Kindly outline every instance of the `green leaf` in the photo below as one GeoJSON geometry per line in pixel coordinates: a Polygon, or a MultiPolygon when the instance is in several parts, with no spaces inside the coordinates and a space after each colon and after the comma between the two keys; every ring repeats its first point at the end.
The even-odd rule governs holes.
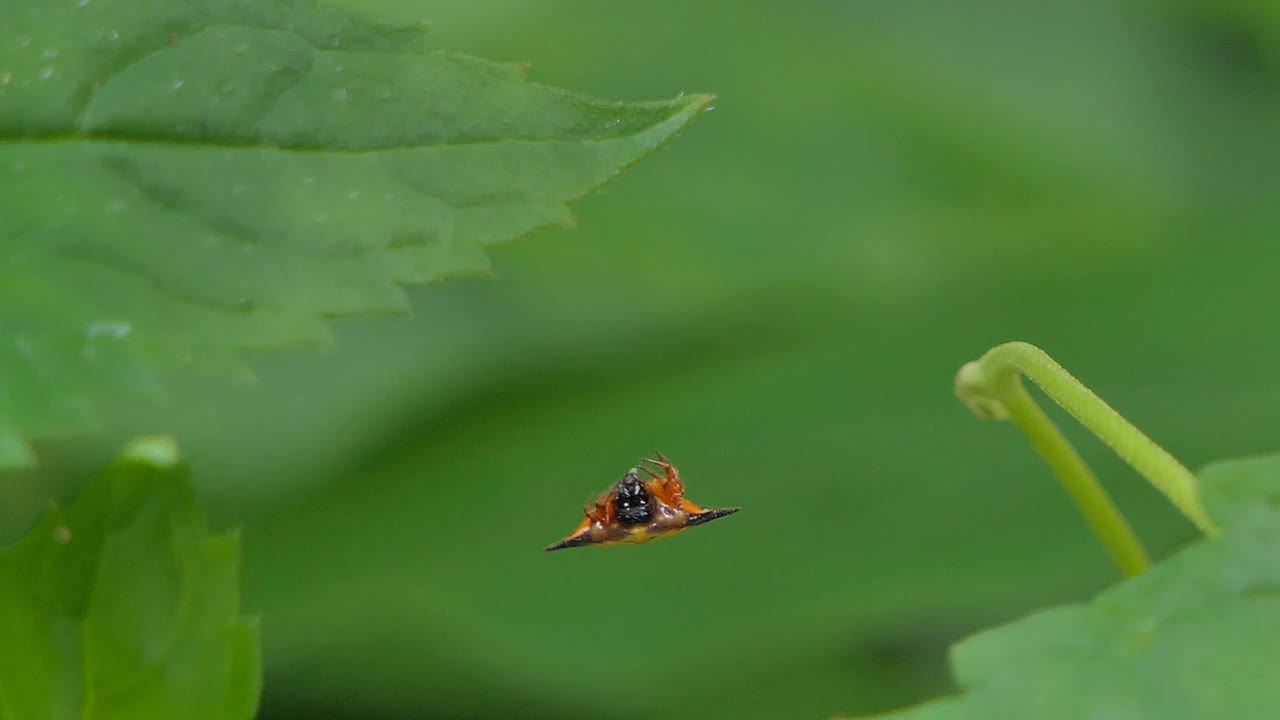
{"type": "Polygon", "coordinates": [[[1223,536],[1188,547],[1146,573],[1102,593],[1090,603],[1047,610],[965,640],[953,648],[951,658],[955,677],[966,693],[884,716],[896,720],[957,720],[963,718],[1114,718],[1118,720],[1272,717],[1280,713],[1280,687],[1273,678],[1280,632],[1280,457],[1276,456],[1214,464],[1200,474],[1211,515],[1227,527],[1223,536]]]}
{"type": "Polygon", "coordinates": [[[65,511],[55,509],[21,541],[0,549],[0,681],[0,719],[49,718],[121,719],[126,718],[177,718],[230,720],[253,717],[261,684],[257,622],[238,615],[239,535],[210,535],[173,442],[161,437],[134,441],[65,511]]]}
{"type": "Polygon", "coordinates": [[[565,202],[581,197],[670,138],[708,103],[704,95],[634,105],[600,101],[525,82],[524,69],[423,48],[420,29],[375,26],[301,2],[81,0],[17,0],[0,29],[0,235],[0,468],[34,462],[23,438],[83,432],[95,425],[94,402],[158,392],[158,371],[192,367],[249,378],[239,350],[325,343],[331,338],[324,316],[409,310],[401,285],[488,271],[484,245],[513,239],[542,226],[571,223],[565,202]]]}

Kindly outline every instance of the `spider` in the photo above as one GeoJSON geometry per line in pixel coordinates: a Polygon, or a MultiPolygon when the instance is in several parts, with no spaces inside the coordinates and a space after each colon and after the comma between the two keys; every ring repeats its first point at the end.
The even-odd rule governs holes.
{"type": "Polygon", "coordinates": [[[703,508],[683,498],[684,488],[677,468],[656,449],[657,459],[643,459],[642,464],[629,470],[613,486],[584,508],[585,519],[569,536],[545,548],[549,551],[592,545],[606,545],[624,543],[641,543],[674,534],[684,529],[735,513],[741,508],[703,508]],[[650,477],[641,477],[641,471],[650,477]]]}

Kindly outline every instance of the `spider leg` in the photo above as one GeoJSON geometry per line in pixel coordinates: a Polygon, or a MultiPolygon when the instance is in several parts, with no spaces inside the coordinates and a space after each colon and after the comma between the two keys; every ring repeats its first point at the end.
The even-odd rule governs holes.
{"type": "Polygon", "coordinates": [[[660,475],[658,474],[648,467],[643,465],[641,465],[636,468],[646,473],[651,477],[655,479],[661,480],[665,479],[665,475],[660,475]]]}
{"type": "Polygon", "coordinates": [[[678,469],[659,451],[655,450],[658,459],[644,458],[643,462],[649,463],[663,470],[667,480],[679,480],[679,476],[678,469]]]}
{"type": "Polygon", "coordinates": [[[584,514],[589,521],[608,527],[613,520],[612,515],[613,508],[606,493],[598,497],[584,507],[584,514]]]}
{"type": "Polygon", "coordinates": [[[677,503],[684,493],[684,487],[679,475],[678,469],[659,451],[654,449],[658,459],[644,458],[643,462],[649,463],[663,471],[662,478],[648,468],[644,469],[657,479],[673,504],[677,503]]]}

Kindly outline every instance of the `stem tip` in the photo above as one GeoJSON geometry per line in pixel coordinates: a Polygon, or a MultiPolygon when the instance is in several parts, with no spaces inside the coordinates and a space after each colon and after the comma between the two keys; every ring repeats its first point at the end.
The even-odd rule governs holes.
{"type": "Polygon", "coordinates": [[[989,386],[989,378],[978,361],[967,363],[960,368],[955,379],[955,394],[972,412],[980,418],[988,420],[1003,420],[1009,418],[1010,413],[1006,405],[994,397],[989,386]]]}

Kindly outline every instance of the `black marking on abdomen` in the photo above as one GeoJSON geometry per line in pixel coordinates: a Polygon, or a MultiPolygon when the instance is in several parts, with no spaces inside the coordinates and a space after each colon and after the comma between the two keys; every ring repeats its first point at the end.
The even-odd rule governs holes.
{"type": "Polygon", "coordinates": [[[634,473],[629,472],[618,484],[616,495],[616,516],[619,523],[628,526],[648,524],[652,518],[652,502],[642,480],[634,473]]]}

